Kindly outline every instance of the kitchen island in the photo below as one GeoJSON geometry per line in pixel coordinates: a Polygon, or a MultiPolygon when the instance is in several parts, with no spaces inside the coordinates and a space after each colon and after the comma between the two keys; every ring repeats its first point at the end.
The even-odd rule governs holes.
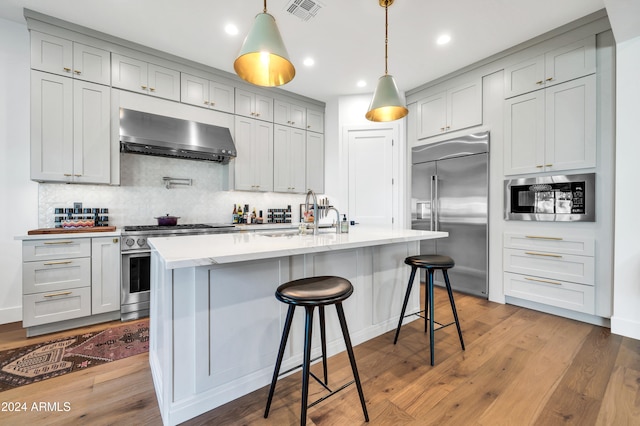
{"type": "MultiPolygon", "coordinates": [[[[246,232],[149,239],[152,250],[151,263],[150,364],[159,405],[164,424],[178,424],[264,386],[270,382],[287,308],[274,297],[275,290],[282,283],[299,278],[323,275],[336,275],[351,280],[355,293],[343,304],[352,341],[356,345],[391,330],[396,327],[410,268],[403,263],[404,258],[418,253],[420,240],[448,237],[448,233],[358,226],[351,227],[349,234],[339,234],[327,229],[318,234],[298,235],[295,230],[277,230],[265,233],[246,232]]],[[[281,371],[300,365],[303,351],[303,315],[297,312],[281,371]]],[[[329,357],[345,349],[336,315],[329,310],[327,317],[327,349],[329,357]]],[[[408,313],[419,310],[419,291],[413,291],[408,313]]],[[[318,333],[314,334],[312,357],[320,354],[318,333]]]]}

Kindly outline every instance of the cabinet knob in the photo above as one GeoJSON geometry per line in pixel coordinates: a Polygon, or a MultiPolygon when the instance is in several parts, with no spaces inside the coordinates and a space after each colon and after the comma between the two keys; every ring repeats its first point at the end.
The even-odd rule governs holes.
{"type": "Polygon", "coordinates": [[[551,167],[554,165],[552,164],[545,164],[545,167],[551,167]]]}
{"type": "Polygon", "coordinates": [[[62,175],[66,177],[70,177],[73,175],[71,174],[66,173],[62,175]]]}
{"type": "Polygon", "coordinates": [[[214,102],[210,102],[211,107],[212,106],[215,106],[216,103],[214,102]]]}
{"type": "Polygon", "coordinates": [[[256,113],[256,116],[260,117],[258,116],[262,115],[260,113],[256,113]]]}
{"type": "Polygon", "coordinates": [[[147,86],[143,85],[141,85],[142,90],[147,90],[147,86]]]}
{"type": "Polygon", "coordinates": [[[256,114],[253,112],[252,112],[249,114],[253,116],[256,114]]]}
{"type": "Polygon", "coordinates": [[[450,126],[446,126],[447,131],[449,128],[450,130],[450,126]]]}
{"type": "Polygon", "coordinates": [[[83,175],[81,174],[74,174],[75,177],[80,177],[83,175]]]}
{"type": "Polygon", "coordinates": [[[204,101],[204,102],[205,105],[209,105],[209,102],[208,101],[204,101]]]}
{"type": "Polygon", "coordinates": [[[545,166],[543,165],[536,165],[536,168],[542,168],[545,166]]]}
{"type": "Polygon", "coordinates": [[[539,85],[543,84],[543,81],[542,80],[538,81],[535,83],[539,85]]]}
{"type": "Polygon", "coordinates": [[[79,70],[74,70],[74,72],[76,75],[80,75],[81,73],[81,71],[79,70]]]}
{"type": "Polygon", "coordinates": [[[446,129],[443,127],[441,127],[440,130],[443,131],[446,129]]]}
{"type": "Polygon", "coordinates": [[[66,72],[71,72],[71,69],[67,67],[63,67],[63,70],[66,72]]]}
{"type": "Polygon", "coordinates": [[[547,81],[552,81],[553,79],[553,77],[550,77],[545,80],[547,81]]]}
{"type": "Polygon", "coordinates": [[[117,238],[113,238],[113,243],[118,243],[119,241],[119,239],[117,238]]]}
{"type": "Polygon", "coordinates": [[[151,87],[148,89],[152,92],[155,92],[157,90],[155,88],[151,87]]]}

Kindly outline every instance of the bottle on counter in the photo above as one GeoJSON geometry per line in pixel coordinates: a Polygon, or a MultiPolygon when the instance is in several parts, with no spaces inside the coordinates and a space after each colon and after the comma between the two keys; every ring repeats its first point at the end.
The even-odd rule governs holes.
{"type": "Polygon", "coordinates": [[[232,214],[232,222],[233,224],[237,224],[238,222],[238,215],[236,206],[234,203],[234,206],[232,214]]]}
{"type": "Polygon", "coordinates": [[[340,233],[348,233],[349,231],[349,224],[346,217],[346,214],[343,214],[343,218],[340,224],[340,233]]]}
{"type": "Polygon", "coordinates": [[[237,211],[238,218],[238,222],[236,222],[240,224],[243,223],[243,213],[241,205],[239,203],[237,211]]]}
{"type": "Polygon", "coordinates": [[[255,224],[256,222],[257,216],[255,207],[254,207],[251,214],[251,220],[250,220],[252,224],[255,224]]]}
{"type": "Polygon", "coordinates": [[[243,223],[247,223],[246,224],[250,223],[250,218],[249,205],[247,204],[244,205],[243,216],[243,223]]]}

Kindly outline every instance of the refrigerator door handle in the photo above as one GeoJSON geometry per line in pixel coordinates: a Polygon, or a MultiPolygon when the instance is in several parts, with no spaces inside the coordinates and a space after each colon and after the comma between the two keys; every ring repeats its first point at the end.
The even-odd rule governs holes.
{"type": "Polygon", "coordinates": [[[433,175],[431,182],[431,192],[432,196],[431,205],[431,215],[433,219],[433,223],[431,227],[432,231],[439,231],[439,213],[438,215],[439,207],[438,184],[438,175],[433,175]]]}

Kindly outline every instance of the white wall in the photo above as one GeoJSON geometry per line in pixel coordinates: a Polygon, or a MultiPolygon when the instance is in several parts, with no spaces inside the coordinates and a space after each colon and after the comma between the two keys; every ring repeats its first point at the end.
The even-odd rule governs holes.
{"type": "Polygon", "coordinates": [[[0,18],[0,97],[0,280],[0,324],[9,322],[20,321],[22,317],[21,264],[21,243],[14,240],[15,236],[37,227],[37,185],[29,180],[29,42],[27,26],[0,18]]]}

